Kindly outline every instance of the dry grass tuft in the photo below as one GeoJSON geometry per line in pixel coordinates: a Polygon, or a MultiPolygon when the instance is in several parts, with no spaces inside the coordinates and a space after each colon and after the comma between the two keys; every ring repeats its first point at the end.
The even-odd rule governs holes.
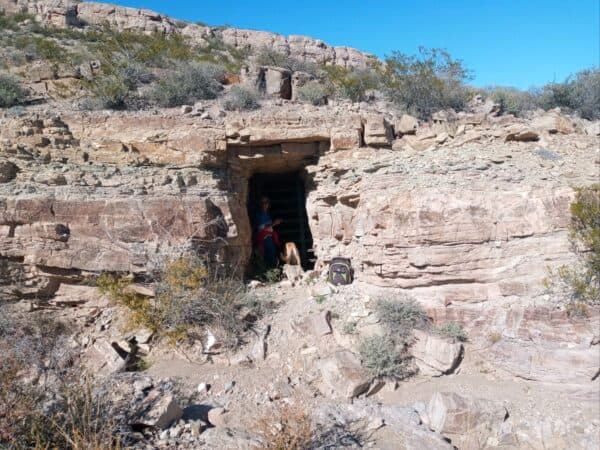
{"type": "Polygon", "coordinates": [[[310,418],[300,406],[294,406],[286,405],[278,408],[274,413],[267,414],[258,421],[257,426],[257,430],[262,437],[264,442],[259,450],[305,450],[311,447],[314,431],[312,422],[310,418]]]}

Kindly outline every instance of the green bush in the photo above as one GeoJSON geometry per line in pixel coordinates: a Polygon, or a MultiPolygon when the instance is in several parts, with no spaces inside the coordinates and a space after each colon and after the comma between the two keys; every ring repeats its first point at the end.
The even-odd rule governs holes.
{"type": "Polygon", "coordinates": [[[297,72],[299,71],[308,73],[316,76],[318,72],[318,66],[314,63],[297,59],[266,47],[259,49],[255,57],[255,63],[260,66],[272,66],[287,69],[293,72],[297,72]]]}
{"type": "Polygon", "coordinates": [[[331,85],[331,90],[337,97],[351,100],[353,102],[358,102],[366,100],[366,94],[368,90],[376,89],[380,87],[380,81],[378,73],[374,69],[358,70],[349,70],[340,66],[327,66],[325,69],[327,82],[331,85]]]}
{"type": "Polygon", "coordinates": [[[172,72],[159,81],[151,93],[149,98],[156,104],[163,107],[172,107],[192,103],[199,100],[212,99],[217,98],[222,89],[221,81],[224,75],[224,70],[219,66],[214,64],[202,62],[196,63],[186,63],[182,64],[172,72]]]}
{"type": "Polygon", "coordinates": [[[91,85],[91,91],[96,102],[92,103],[92,109],[125,109],[128,100],[132,93],[132,89],[129,83],[118,73],[114,73],[101,76],[95,79],[91,85]]]}
{"type": "Polygon", "coordinates": [[[362,364],[370,373],[374,377],[386,377],[400,379],[406,378],[410,373],[407,359],[402,356],[402,350],[399,349],[393,339],[385,336],[374,336],[363,338],[359,344],[359,352],[362,364]]]}
{"type": "Polygon", "coordinates": [[[223,107],[229,111],[240,111],[257,109],[260,105],[258,92],[254,89],[245,86],[235,85],[230,90],[223,100],[223,107]]]}
{"type": "Polygon", "coordinates": [[[85,41],[90,52],[97,54],[103,65],[109,66],[115,58],[124,59],[142,64],[147,67],[158,67],[162,68],[169,67],[173,61],[193,61],[194,51],[185,37],[178,34],[166,35],[158,32],[150,34],[131,31],[118,31],[106,26],[100,29],[92,30],[82,34],[80,38],[85,41]]]}
{"type": "Polygon", "coordinates": [[[417,302],[411,299],[407,299],[402,301],[394,301],[381,299],[376,304],[375,311],[377,316],[380,321],[394,338],[404,342],[408,342],[412,335],[412,331],[416,328],[425,326],[428,322],[428,318],[426,314],[417,302]]]}
{"type": "Polygon", "coordinates": [[[581,117],[591,120],[600,119],[600,69],[587,69],[579,72],[574,76],[567,78],[563,83],[549,83],[541,88],[538,101],[539,106],[546,110],[558,107],[568,112],[578,113],[581,117]]]}
{"type": "Polygon", "coordinates": [[[152,81],[153,75],[140,63],[124,61],[116,62],[110,67],[105,67],[104,73],[92,80],[89,84],[90,91],[94,97],[94,101],[89,105],[91,109],[129,109],[133,107],[135,103],[141,101],[137,93],[138,87],[143,84],[146,84],[152,81]]]}
{"type": "Polygon", "coordinates": [[[19,30],[21,23],[27,21],[33,21],[35,16],[25,13],[18,13],[10,15],[5,14],[3,11],[0,11],[0,30],[8,30],[15,31],[19,30]]]}
{"type": "Polygon", "coordinates": [[[20,104],[24,102],[26,97],[26,93],[17,79],[11,76],[0,74],[0,107],[5,108],[20,104]]]}
{"type": "Polygon", "coordinates": [[[384,327],[387,333],[385,336],[374,336],[361,339],[358,349],[361,357],[362,364],[375,377],[390,377],[402,379],[412,375],[413,371],[409,363],[411,358],[407,351],[408,346],[412,341],[412,333],[415,328],[425,326],[428,321],[428,317],[419,305],[413,299],[407,299],[400,301],[394,301],[381,299],[376,303],[375,312],[377,317],[384,327]]]}
{"type": "Polygon", "coordinates": [[[384,75],[384,86],[388,99],[406,110],[422,119],[427,119],[436,111],[449,108],[459,111],[465,108],[468,98],[468,90],[465,85],[466,81],[470,79],[470,73],[463,65],[462,61],[453,59],[446,50],[436,49],[427,49],[420,47],[418,55],[409,56],[399,52],[393,52],[392,56],[387,57],[384,75]]]}
{"type": "Polygon", "coordinates": [[[486,89],[486,95],[501,106],[501,111],[504,113],[512,114],[518,117],[523,116],[523,114],[536,108],[537,106],[537,94],[534,90],[528,91],[522,91],[516,88],[504,87],[493,87],[486,89]]]}
{"type": "Polygon", "coordinates": [[[456,322],[445,322],[445,323],[437,327],[436,328],[437,333],[443,336],[451,339],[457,341],[464,342],[468,340],[468,335],[462,326],[462,325],[456,322]]]}
{"type": "Polygon", "coordinates": [[[310,81],[298,88],[298,98],[302,101],[310,103],[316,106],[324,105],[327,101],[327,96],[328,92],[321,82],[315,81],[310,81]]]}
{"type": "MultiPolygon", "coordinates": [[[[572,265],[560,267],[555,273],[551,273],[555,285],[568,296],[571,303],[583,305],[600,305],[600,184],[595,184],[590,186],[577,189],[575,199],[570,208],[571,215],[570,234],[573,250],[576,254],[578,261],[572,265]]],[[[572,310],[578,310],[574,306],[572,310]]]]}
{"type": "Polygon", "coordinates": [[[109,275],[103,275],[98,278],[97,285],[102,293],[107,293],[115,303],[125,307],[129,312],[129,320],[132,326],[147,328],[174,342],[194,336],[200,327],[209,326],[216,332],[221,333],[225,345],[234,348],[242,342],[243,334],[251,327],[252,322],[270,311],[271,305],[261,301],[249,293],[241,280],[228,274],[217,274],[207,269],[205,265],[193,258],[180,258],[166,263],[163,269],[158,275],[155,298],[149,298],[127,289],[131,281],[126,278],[109,275]]]}

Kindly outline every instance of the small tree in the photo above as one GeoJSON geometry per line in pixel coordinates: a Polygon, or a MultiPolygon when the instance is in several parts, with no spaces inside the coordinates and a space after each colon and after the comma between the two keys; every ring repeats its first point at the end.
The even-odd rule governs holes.
{"type": "Polygon", "coordinates": [[[557,272],[559,284],[569,296],[571,303],[579,303],[593,305],[600,305],[600,183],[577,189],[575,199],[570,208],[571,213],[570,236],[573,250],[577,256],[578,262],[573,266],[561,266],[557,272]]]}
{"type": "Polygon", "coordinates": [[[558,83],[553,82],[542,87],[538,100],[539,106],[547,110],[558,107],[570,112],[574,112],[587,119],[592,120],[600,118],[600,69],[588,69],[579,72],[573,76],[567,78],[564,82],[558,83]]]}
{"type": "Polygon", "coordinates": [[[429,118],[431,114],[441,109],[450,108],[457,110],[463,109],[466,103],[468,92],[464,83],[471,78],[471,74],[464,66],[461,60],[454,60],[447,51],[440,49],[427,49],[420,46],[418,55],[409,56],[399,52],[395,52],[386,58],[386,64],[384,80],[385,88],[389,99],[407,110],[423,119],[429,118]]]}
{"type": "Polygon", "coordinates": [[[310,61],[303,61],[293,57],[284,54],[268,47],[262,47],[257,53],[254,58],[255,64],[262,66],[273,66],[287,69],[293,72],[304,72],[316,75],[318,71],[318,66],[310,61]]]}

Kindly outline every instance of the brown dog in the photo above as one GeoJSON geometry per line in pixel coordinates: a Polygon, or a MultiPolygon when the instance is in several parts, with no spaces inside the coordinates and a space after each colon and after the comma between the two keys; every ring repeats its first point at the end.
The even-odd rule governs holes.
{"type": "Polygon", "coordinates": [[[285,245],[284,253],[281,253],[280,257],[282,261],[286,264],[291,265],[301,265],[301,260],[299,252],[294,242],[286,242],[285,245]]]}

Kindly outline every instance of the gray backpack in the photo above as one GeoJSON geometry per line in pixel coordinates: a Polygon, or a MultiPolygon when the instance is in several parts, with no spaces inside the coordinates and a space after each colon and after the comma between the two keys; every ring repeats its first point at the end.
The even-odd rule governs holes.
{"type": "Polygon", "coordinates": [[[328,281],[335,286],[340,285],[344,285],[351,284],[353,280],[353,270],[351,266],[351,262],[349,258],[340,257],[336,257],[332,259],[329,268],[328,277],[328,281]]]}

